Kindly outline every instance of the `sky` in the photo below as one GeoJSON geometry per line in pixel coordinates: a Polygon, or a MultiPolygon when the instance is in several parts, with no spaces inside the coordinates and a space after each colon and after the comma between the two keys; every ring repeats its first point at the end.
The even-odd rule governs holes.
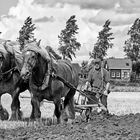
{"type": "Polygon", "coordinates": [[[13,40],[17,39],[19,35],[19,31],[23,25],[25,20],[28,16],[32,17],[33,22],[37,28],[34,32],[37,39],[41,39],[41,45],[44,46],[51,45],[49,46],[53,47],[56,52],[59,44],[58,35],[60,35],[61,30],[65,29],[66,22],[72,15],[76,15],[77,24],[79,28],[79,32],[76,36],[77,40],[81,43],[81,47],[79,51],[77,51],[76,56],[72,61],[81,63],[84,60],[89,60],[89,52],[93,50],[94,45],[97,40],[98,34],[103,28],[105,21],[109,19],[111,22],[110,27],[112,28],[110,32],[112,32],[114,39],[112,42],[114,45],[111,50],[110,48],[107,53],[107,57],[113,57],[120,58],[125,57],[125,53],[123,51],[124,41],[130,37],[126,34],[136,19],[140,17],[140,0],[0,0],[0,31],[1,33],[0,38],[13,40]]]}

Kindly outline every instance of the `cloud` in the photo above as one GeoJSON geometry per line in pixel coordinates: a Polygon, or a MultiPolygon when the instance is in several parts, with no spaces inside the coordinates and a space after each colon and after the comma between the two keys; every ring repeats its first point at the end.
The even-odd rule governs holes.
{"type": "Polygon", "coordinates": [[[43,16],[45,17],[39,18],[34,20],[34,22],[54,22],[54,20],[55,20],[53,16],[49,17],[43,16]]]}
{"type": "Polygon", "coordinates": [[[130,27],[127,25],[123,25],[125,26],[117,26],[112,28],[112,29],[114,40],[112,40],[112,42],[114,45],[112,48],[107,51],[108,57],[113,57],[113,56],[117,57],[121,57],[121,58],[125,56],[124,49],[123,50],[125,40],[127,40],[130,36],[127,35],[127,33],[130,27]]]}
{"type": "Polygon", "coordinates": [[[120,9],[122,9],[122,11],[126,11],[127,12],[128,10],[129,14],[131,11],[131,13],[135,11],[140,11],[139,9],[140,5],[140,1],[138,0],[121,0],[119,1],[120,9]]]}
{"type": "Polygon", "coordinates": [[[60,3],[62,5],[66,4],[77,5],[84,9],[109,9],[115,6],[115,5],[117,1],[118,0],[97,0],[99,1],[95,0],[36,0],[33,2],[39,4],[43,5],[46,4],[50,6],[53,6],[57,4],[58,3],[60,3]]]}
{"type": "Polygon", "coordinates": [[[110,9],[112,10],[103,10],[99,11],[97,15],[93,17],[89,18],[89,22],[90,22],[94,23],[98,25],[102,25],[106,22],[105,21],[109,19],[111,21],[111,25],[113,26],[126,25],[132,24],[137,17],[140,16],[140,13],[139,15],[134,13],[130,14],[126,13],[119,13],[114,10],[110,9]]]}
{"type": "Polygon", "coordinates": [[[127,14],[129,13],[122,13],[119,8],[125,9],[122,4],[116,5],[117,0],[113,0],[109,1],[105,0],[81,0],[77,1],[73,0],[64,0],[60,1],[56,0],[19,0],[17,6],[11,8],[8,15],[1,17],[0,24],[1,29],[0,30],[2,32],[1,37],[7,39],[16,40],[19,34],[19,31],[23,25],[25,20],[28,16],[32,17],[34,23],[37,28],[34,32],[37,40],[42,39],[41,44],[44,46],[48,45],[52,46],[54,50],[57,50],[59,43],[58,36],[65,27],[66,26],[66,22],[72,15],[76,15],[77,24],[79,28],[77,36],[77,40],[82,44],[80,51],[77,51],[77,55],[76,60],[74,57],[74,61],[80,62],[83,60],[89,60],[89,51],[92,51],[93,47],[97,40],[98,33],[102,28],[102,26],[108,18],[111,20],[112,31],[115,38],[113,42],[115,47],[108,51],[109,56],[124,56],[122,47],[126,38],[127,34],[128,27],[132,24],[134,19],[139,15],[135,13],[127,14]]]}

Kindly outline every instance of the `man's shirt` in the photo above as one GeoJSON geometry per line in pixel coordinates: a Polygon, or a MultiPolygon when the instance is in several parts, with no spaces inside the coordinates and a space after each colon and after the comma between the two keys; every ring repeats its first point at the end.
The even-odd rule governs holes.
{"type": "Polygon", "coordinates": [[[101,89],[105,88],[104,87],[107,83],[107,81],[108,83],[110,79],[109,72],[105,69],[103,68],[99,70],[95,70],[93,67],[89,72],[88,77],[88,82],[92,83],[91,84],[91,87],[99,89],[103,88],[101,89]]]}

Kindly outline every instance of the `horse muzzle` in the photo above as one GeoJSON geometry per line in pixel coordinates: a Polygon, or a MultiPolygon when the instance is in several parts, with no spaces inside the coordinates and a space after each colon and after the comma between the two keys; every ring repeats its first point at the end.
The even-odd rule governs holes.
{"type": "Polygon", "coordinates": [[[20,76],[23,80],[25,80],[29,79],[30,74],[31,73],[27,71],[25,72],[26,71],[21,71],[20,76]]]}

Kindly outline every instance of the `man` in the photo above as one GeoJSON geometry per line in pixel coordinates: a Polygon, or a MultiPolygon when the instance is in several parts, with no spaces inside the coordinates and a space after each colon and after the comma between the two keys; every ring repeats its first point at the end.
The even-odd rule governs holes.
{"type": "MultiPolygon", "coordinates": [[[[88,79],[85,86],[85,90],[88,90],[89,86],[90,87],[92,92],[96,93],[96,97],[98,100],[96,102],[96,104],[99,99],[103,108],[103,110],[109,111],[107,109],[107,97],[109,92],[110,84],[109,82],[110,80],[109,74],[107,70],[102,67],[102,63],[101,59],[97,58],[98,59],[95,59],[94,63],[94,67],[90,70],[88,75],[88,79]]],[[[92,104],[94,102],[95,104],[95,102],[89,99],[88,100],[88,104],[92,104]]],[[[95,97],[92,99],[95,100],[95,97]]],[[[93,97],[92,95],[91,98],[93,97]]]]}

